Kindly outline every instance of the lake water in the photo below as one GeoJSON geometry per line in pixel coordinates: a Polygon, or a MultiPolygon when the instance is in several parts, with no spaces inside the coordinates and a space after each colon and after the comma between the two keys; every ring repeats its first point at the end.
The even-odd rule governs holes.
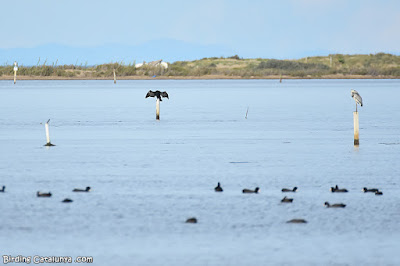
{"type": "Polygon", "coordinates": [[[118,81],[115,86],[112,81],[16,81],[0,81],[0,186],[6,185],[6,193],[0,193],[0,255],[45,256],[92,256],[96,265],[400,265],[400,166],[400,80],[284,80],[281,84],[276,80],[228,80],[154,81],[118,81]],[[360,124],[360,148],[353,147],[353,113],[356,104],[350,95],[350,89],[357,89],[363,98],[364,106],[359,108],[360,124]],[[155,121],[155,98],[144,98],[149,89],[166,90],[171,98],[161,101],[161,121],[155,121]],[[292,204],[282,204],[282,187],[299,187],[298,192],[289,194],[294,200],[292,204]],[[58,146],[48,148],[42,146],[46,143],[44,124],[50,118],[50,141],[58,146]],[[362,187],[375,187],[383,190],[383,197],[361,192],[362,187]],[[344,209],[324,208],[324,201],[348,204],[344,209]],[[349,193],[331,193],[329,188],[335,185],[349,189],[349,193]],[[260,194],[241,194],[242,189],[258,187],[260,194]],[[308,224],[286,224],[292,218],[305,218],[308,224]],[[73,193],[72,188],[93,187],[90,193],[73,193]],[[36,198],[36,191],[52,192],[52,198],[36,198]],[[221,182],[224,193],[213,192],[217,182],[221,182]],[[195,216],[198,224],[186,224],[185,219],[195,216]],[[75,201],[69,204],[61,203],[65,197],[75,201]]]}

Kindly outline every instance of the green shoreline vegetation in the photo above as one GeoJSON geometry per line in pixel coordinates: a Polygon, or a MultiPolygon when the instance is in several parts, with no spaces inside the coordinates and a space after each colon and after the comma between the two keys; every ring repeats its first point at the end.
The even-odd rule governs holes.
{"type": "MultiPolygon", "coordinates": [[[[120,62],[92,66],[74,65],[58,65],[54,63],[50,65],[45,63],[39,65],[40,59],[36,66],[25,66],[20,64],[17,74],[19,78],[56,79],[113,79],[114,69],[118,78],[135,79],[156,77],[160,78],[189,77],[199,78],[204,77],[237,78],[275,78],[281,76],[285,78],[330,78],[351,76],[377,78],[400,78],[400,56],[384,53],[364,55],[347,55],[339,54],[309,57],[293,60],[259,59],[243,59],[237,55],[229,57],[214,57],[191,61],[179,61],[169,64],[167,69],[160,66],[145,65],[139,68],[135,68],[135,63],[127,64],[120,62]]],[[[2,65],[0,69],[0,80],[14,75],[13,65],[2,65]]]]}

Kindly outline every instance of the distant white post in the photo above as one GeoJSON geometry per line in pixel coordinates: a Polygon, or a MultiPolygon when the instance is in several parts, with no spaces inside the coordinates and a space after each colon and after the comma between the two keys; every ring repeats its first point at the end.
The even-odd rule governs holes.
{"type": "Polygon", "coordinates": [[[14,63],[14,84],[16,84],[16,78],[18,69],[18,65],[16,61],[14,63]]]}
{"type": "Polygon", "coordinates": [[[160,100],[161,99],[157,98],[156,105],[156,120],[160,120],[160,100]]]}
{"type": "Polygon", "coordinates": [[[51,144],[49,134],[49,124],[50,118],[45,124],[46,137],[47,143],[43,146],[56,146],[53,144],[51,144]]]}
{"type": "Polygon", "coordinates": [[[357,111],[355,111],[354,113],[353,111],[354,127],[354,146],[359,146],[359,116],[357,111]]]}
{"type": "Polygon", "coordinates": [[[330,67],[332,67],[332,56],[330,56],[330,67]]]}
{"type": "Polygon", "coordinates": [[[113,72],[114,78],[114,84],[116,84],[116,73],[114,68],[113,72]]]}

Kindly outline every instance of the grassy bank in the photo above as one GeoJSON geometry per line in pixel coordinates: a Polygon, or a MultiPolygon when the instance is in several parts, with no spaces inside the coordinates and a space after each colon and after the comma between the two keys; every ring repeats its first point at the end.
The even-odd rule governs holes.
{"type": "MultiPolygon", "coordinates": [[[[226,58],[220,57],[205,58],[193,61],[180,61],[169,64],[168,69],[146,65],[137,69],[133,64],[112,63],[93,66],[59,65],[50,65],[24,66],[20,64],[18,72],[18,79],[112,79],[114,68],[119,79],[146,79],[159,78],[164,79],[229,78],[272,78],[316,78],[400,78],[400,56],[389,54],[380,53],[367,55],[344,55],[338,54],[326,56],[309,57],[295,60],[253,59],[243,59],[238,56],[234,56],[226,58]]],[[[13,66],[0,66],[0,79],[13,79],[13,66]]]]}

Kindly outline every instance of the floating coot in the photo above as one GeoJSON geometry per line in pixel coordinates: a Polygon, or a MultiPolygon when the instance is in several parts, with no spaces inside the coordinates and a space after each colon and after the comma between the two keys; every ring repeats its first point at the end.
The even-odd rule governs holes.
{"type": "Polygon", "coordinates": [[[61,202],[66,203],[70,203],[74,201],[68,198],[65,199],[61,202]]]}
{"type": "Polygon", "coordinates": [[[220,187],[220,182],[218,182],[218,184],[215,188],[214,190],[217,192],[223,192],[223,190],[221,186],[220,187]]]}
{"type": "Polygon", "coordinates": [[[51,192],[46,193],[42,192],[37,191],[39,192],[37,192],[37,197],[51,197],[52,196],[51,192]]]}
{"type": "Polygon", "coordinates": [[[379,191],[379,190],[375,188],[369,189],[365,187],[364,186],[363,191],[364,193],[371,192],[375,193],[379,191]]]}
{"type": "Polygon", "coordinates": [[[242,192],[245,193],[258,193],[259,189],[259,187],[257,187],[253,190],[249,189],[243,189],[242,192]]]}
{"type": "Polygon", "coordinates": [[[330,202],[325,202],[324,205],[328,208],[342,208],[346,207],[346,205],[342,203],[332,204],[332,205],[328,203],[330,202]]]}
{"type": "Polygon", "coordinates": [[[307,221],[303,219],[293,219],[286,222],[287,223],[307,223],[307,221]]]}
{"type": "Polygon", "coordinates": [[[188,218],[185,223],[197,223],[197,219],[194,217],[190,218],[188,218]]]}
{"type": "Polygon", "coordinates": [[[337,184],[335,187],[331,187],[331,191],[332,193],[335,192],[348,192],[348,190],[344,188],[340,189],[339,188],[337,184]]]}
{"type": "Polygon", "coordinates": [[[297,192],[295,191],[299,188],[295,187],[292,189],[284,188],[283,187],[282,192],[297,192]]]}
{"type": "Polygon", "coordinates": [[[80,189],[76,188],[72,191],[75,192],[89,192],[91,189],[91,187],[86,187],[86,189],[80,189]]]}
{"type": "Polygon", "coordinates": [[[287,198],[286,196],[280,201],[284,203],[289,203],[293,202],[293,198],[287,198]]]}

